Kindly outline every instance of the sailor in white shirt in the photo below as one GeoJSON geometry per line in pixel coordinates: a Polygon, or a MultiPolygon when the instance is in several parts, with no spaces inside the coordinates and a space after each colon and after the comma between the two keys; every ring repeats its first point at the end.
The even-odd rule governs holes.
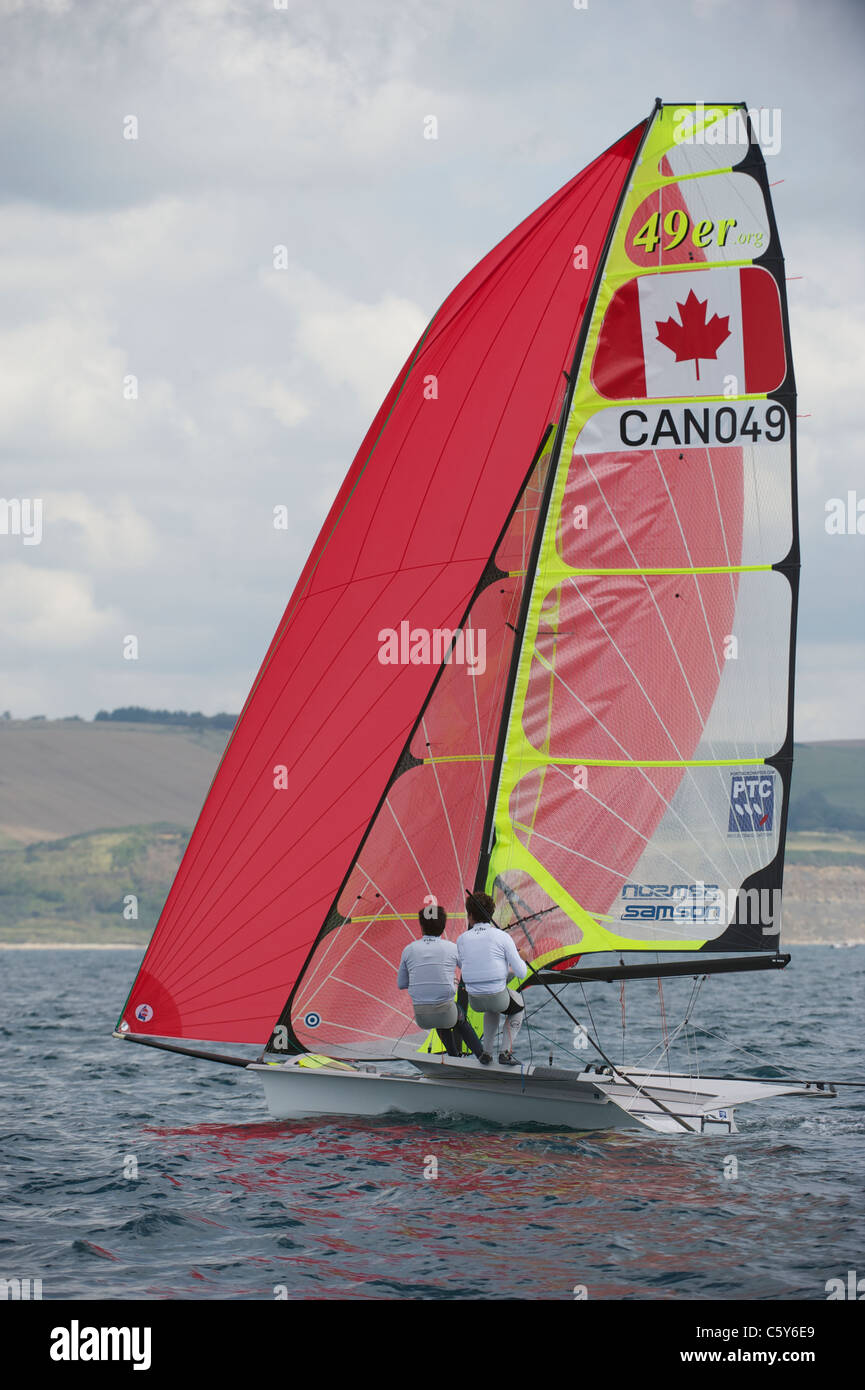
{"type": "Polygon", "coordinates": [[[405,947],[401,957],[397,982],[398,989],[408,989],[412,1001],[415,1020],[422,1028],[436,1028],[448,1055],[459,1057],[462,1053],[461,1041],[465,1042],[474,1055],[486,1066],[493,1059],[482,1047],[479,1039],[455,1000],[458,961],[457,946],[443,938],[447,917],[445,909],[437,905],[430,905],[419,911],[418,917],[423,933],[421,938],[405,947]]]}
{"type": "Polygon", "coordinates": [[[471,1008],[484,1013],[483,1043],[485,1052],[494,1053],[498,1028],[504,1017],[503,1043],[508,1042],[499,1054],[499,1063],[503,1065],[517,1065],[512,1050],[524,1018],[524,999],[515,991],[507,988],[507,979],[514,977],[524,979],[528,972],[528,953],[517,949],[511,937],[496,926],[493,917],[495,902],[489,895],[482,893],[467,893],[466,906],[469,929],[457,939],[460,968],[471,1008]]]}

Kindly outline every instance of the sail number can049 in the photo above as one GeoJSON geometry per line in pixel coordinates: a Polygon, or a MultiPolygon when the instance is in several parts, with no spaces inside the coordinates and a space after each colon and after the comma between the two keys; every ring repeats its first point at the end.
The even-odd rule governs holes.
{"type": "Polygon", "coordinates": [[[633,407],[619,412],[619,444],[632,448],[682,447],[717,444],[754,444],[764,440],[771,443],[782,442],[787,432],[787,414],[783,406],[775,402],[764,401],[752,404],[661,407],[633,407]]]}
{"type": "Polygon", "coordinates": [[[789,439],[789,416],[784,406],[770,398],[751,401],[713,401],[690,404],[643,404],[601,409],[589,418],[581,429],[574,446],[575,454],[618,453],[624,448],[645,450],[684,447],[778,445],[789,439]]]}

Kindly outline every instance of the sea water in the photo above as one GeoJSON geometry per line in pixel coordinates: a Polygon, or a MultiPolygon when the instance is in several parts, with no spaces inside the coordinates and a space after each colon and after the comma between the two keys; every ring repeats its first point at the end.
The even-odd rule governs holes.
{"type": "MultiPolygon", "coordinates": [[[[138,963],[131,951],[1,951],[4,1057],[1,1111],[3,1175],[0,1279],[23,1281],[47,1299],[569,1299],[825,1300],[829,1281],[865,1275],[861,1194],[864,1164],[865,1092],[841,1087],[837,1100],[783,1098],[738,1109],[739,1134],[698,1137],[498,1127],[466,1119],[405,1118],[270,1121],[253,1074],[115,1041],[110,1033],[138,963]]],[[[673,1069],[697,1066],[706,1074],[863,1079],[862,1000],[865,948],[797,947],[787,971],[710,977],[700,991],[692,1020],[713,1034],[678,1034],[673,1069]]],[[[664,1032],[657,983],[566,986],[566,1005],[616,1062],[654,1061],[664,1032]]],[[[517,1051],[524,1061],[575,1066],[595,1055],[554,1002],[535,988],[517,1051]]],[[[663,985],[667,1037],[680,1025],[692,992],[691,980],[669,980],[663,985]]]]}

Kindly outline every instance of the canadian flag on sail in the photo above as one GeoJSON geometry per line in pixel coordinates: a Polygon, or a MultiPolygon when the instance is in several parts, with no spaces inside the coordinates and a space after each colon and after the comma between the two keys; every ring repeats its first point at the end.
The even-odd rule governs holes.
{"type": "Polygon", "coordinates": [[[649,273],[630,280],[616,291],[604,317],[592,369],[592,383],[600,394],[613,399],[667,398],[764,393],[776,389],[787,375],[779,293],[772,275],[758,267],[668,273],[649,273]]]}

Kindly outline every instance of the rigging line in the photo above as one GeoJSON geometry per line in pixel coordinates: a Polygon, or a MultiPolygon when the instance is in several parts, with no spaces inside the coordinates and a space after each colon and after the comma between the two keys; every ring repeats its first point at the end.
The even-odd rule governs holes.
{"type": "MultiPolygon", "coordinates": [[[[668,1057],[667,1070],[670,1075],[669,1051],[679,1036],[684,1030],[687,1048],[688,1044],[688,1035],[687,1031],[688,1013],[671,1035],[668,1046],[660,1049],[656,1063],[649,1069],[649,1078],[657,1075],[663,1062],[664,1056],[668,1057]]],[[[688,1009],[692,1007],[692,1002],[699,993],[708,976],[701,976],[694,981],[689,999],[688,1009]]],[[[644,1054],[644,1058],[650,1056],[660,1046],[656,1044],[644,1054]]],[[[690,1048],[688,1048],[688,1064],[690,1069],[690,1048]]],[[[696,1068],[699,1072],[698,1060],[696,1068]]]]}
{"type": "MultiPolygon", "coordinates": [[[[625,1073],[620,1071],[605,1053],[596,1039],[591,1036],[580,1022],[573,1014],[561,998],[527,960],[526,965],[566,1014],[574,1025],[584,1033],[590,1043],[615,1074],[620,1076],[638,1095],[643,1094],[645,1099],[676,1121],[687,1132],[697,1132],[684,1119],[667,1108],[657,1097],[651,1096],[625,1073]]],[[[485,912],[483,919],[494,925],[493,917],[485,912]]]]}
{"type": "MultiPolygon", "coordinates": [[[[659,974],[657,979],[660,1007],[660,1014],[662,1035],[662,1039],[664,1046],[664,1051],[668,1057],[668,1071],[669,1069],[669,1055],[671,1043],[668,1030],[662,980],[659,974]]],[[[656,959],[656,964],[660,963],[656,959]]]]}
{"type": "MultiPolygon", "coordinates": [[[[635,1064],[635,1068],[642,1068],[644,1063],[657,1052],[658,1060],[654,1067],[650,1069],[655,1074],[662,1062],[667,1049],[660,1043],[654,1043],[641,1055],[635,1064]]],[[[683,1020],[676,1027],[670,1036],[669,1043],[670,1049],[684,1030],[687,1038],[686,1026],[683,1020]]],[[[669,1073],[669,1061],[668,1063],[668,1075],[669,1073]]]]}
{"type": "MultiPolygon", "coordinates": [[[[554,994],[550,986],[545,981],[539,980],[550,993],[577,1028],[581,1028],[586,1034],[588,1040],[614,1074],[618,1076],[638,1094],[643,1094],[644,1098],[673,1119],[685,1130],[692,1133],[697,1132],[681,1116],[677,1115],[661,1102],[657,1097],[649,1095],[645,1090],[643,1085],[639,1085],[616,1066],[603,1050],[597,1040],[590,1035],[585,1028],[567,1007],[559,996],[554,994]]],[[[527,966],[535,975],[539,974],[528,961],[527,966]]]]}
{"type": "Polygon", "coordinates": [[[740,1052],[750,1060],[757,1060],[759,1066],[770,1066],[780,1071],[784,1070],[781,1064],[768,1061],[754,1050],[738,1045],[721,1032],[702,1025],[693,1024],[694,1031],[703,1033],[720,1041],[735,1051],[740,1052]]]}
{"type": "Polygon", "coordinates": [[[586,1006],[590,1020],[591,1025],[596,1034],[599,1035],[599,1031],[595,1023],[590,1003],[585,988],[585,982],[581,982],[581,990],[584,1002],[586,1006]]]}

